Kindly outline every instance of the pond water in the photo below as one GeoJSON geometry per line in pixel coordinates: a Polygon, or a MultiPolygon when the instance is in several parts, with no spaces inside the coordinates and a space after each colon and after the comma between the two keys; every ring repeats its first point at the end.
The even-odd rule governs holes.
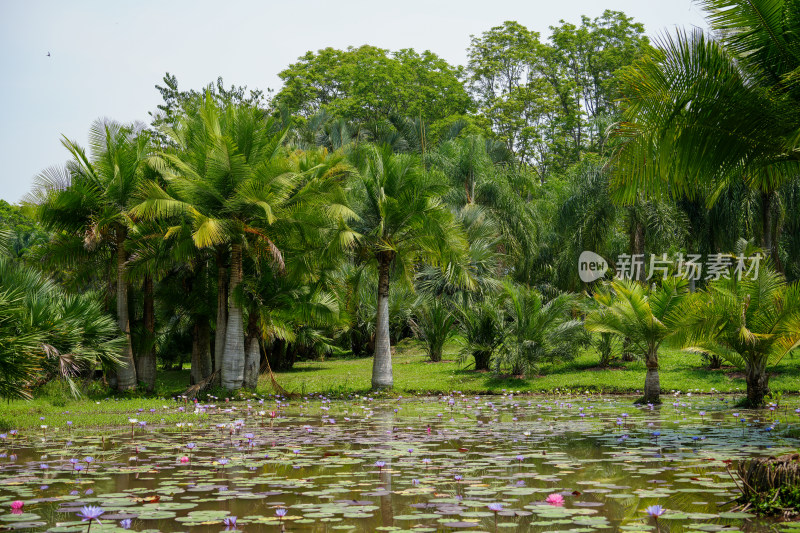
{"type": "Polygon", "coordinates": [[[75,428],[52,435],[30,429],[0,440],[0,529],[61,532],[86,531],[90,525],[77,515],[83,506],[100,506],[104,512],[90,531],[123,531],[120,521],[131,518],[131,530],[212,532],[223,531],[560,531],[800,531],[796,523],[781,523],[730,510],[738,492],[731,474],[738,461],[757,456],[776,455],[798,450],[800,419],[793,405],[753,412],[731,409],[731,402],[714,396],[667,398],[661,407],[634,407],[629,397],[456,396],[373,400],[362,396],[346,400],[268,398],[249,402],[187,405],[197,413],[192,425],[159,425],[160,417],[182,405],[172,401],[156,412],[130,413],[137,421],[113,431],[75,428]],[[661,505],[666,511],[657,521],[643,512],[650,505],[661,505]],[[21,514],[10,511],[13,500],[25,502],[21,514]]]}

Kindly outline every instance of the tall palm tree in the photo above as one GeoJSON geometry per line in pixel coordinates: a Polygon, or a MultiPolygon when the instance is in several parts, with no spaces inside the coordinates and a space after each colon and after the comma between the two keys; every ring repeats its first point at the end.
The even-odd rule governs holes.
{"type": "MultiPolygon", "coordinates": [[[[276,220],[275,212],[287,197],[297,178],[288,172],[282,141],[285,132],[277,130],[257,108],[231,104],[221,108],[208,94],[194,113],[180,118],[176,126],[166,131],[177,148],[161,153],[159,168],[167,184],[165,189],[153,181],[142,188],[142,202],[132,209],[133,215],[146,219],[172,219],[175,225],[167,231],[167,235],[179,231],[183,225],[189,225],[195,247],[215,249],[221,257],[230,249],[229,280],[219,288],[228,290],[225,336],[220,362],[221,382],[228,391],[242,387],[245,358],[243,312],[235,294],[242,278],[243,249],[249,244],[247,237],[251,235],[265,244],[274,259],[281,262],[281,254],[267,234],[261,232],[258,226],[267,227],[276,220]]],[[[226,268],[221,262],[217,268],[226,268]]]]}
{"type": "MultiPolygon", "coordinates": [[[[425,260],[440,267],[444,272],[450,272],[446,265],[460,258],[466,248],[466,239],[455,223],[451,214],[439,199],[447,187],[433,174],[425,171],[418,157],[411,154],[394,154],[388,146],[379,147],[369,146],[353,153],[353,158],[360,174],[353,185],[351,206],[358,218],[353,222],[353,229],[357,232],[358,247],[357,256],[377,263],[378,272],[375,356],[373,362],[372,389],[392,388],[393,384],[389,325],[389,290],[391,273],[410,282],[420,261],[425,260]]],[[[459,273],[458,283],[469,286],[472,281],[467,270],[455,268],[459,273]]]]}
{"type": "Polygon", "coordinates": [[[629,339],[631,346],[638,350],[645,363],[647,370],[643,396],[640,401],[650,403],[660,403],[660,388],[658,352],[659,348],[665,340],[676,332],[679,315],[677,311],[687,292],[687,283],[683,278],[672,277],[664,280],[661,285],[649,288],[636,280],[613,280],[607,287],[598,289],[593,296],[598,308],[590,312],[585,319],[585,328],[593,332],[608,333],[629,339]]]}
{"type": "Polygon", "coordinates": [[[129,236],[132,224],[128,214],[134,194],[149,174],[148,160],[152,149],[149,135],[139,128],[108,121],[96,121],[91,127],[89,136],[90,154],[73,141],[65,138],[61,141],[72,156],[64,172],[45,172],[38,177],[36,188],[30,199],[38,205],[37,213],[44,226],[51,230],[82,237],[84,247],[88,252],[113,254],[116,274],[116,304],[118,325],[127,340],[116,375],[118,390],[134,389],[137,384],[137,379],[132,346],[128,305],[128,286],[127,271],[129,236]]]}
{"type": "Polygon", "coordinates": [[[759,407],[763,405],[765,395],[769,393],[769,380],[768,367],[776,365],[791,351],[800,346],[800,284],[787,285],[782,275],[768,267],[762,269],[755,278],[749,276],[724,278],[710,282],[704,291],[695,294],[683,307],[679,339],[687,351],[697,352],[719,357],[743,369],[745,373],[747,392],[746,404],[750,407],[759,407]]]}
{"type": "Polygon", "coordinates": [[[627,201],[632,201],[639,190],[651,192],[669,187],[672,191],[696,197],[698,191],[710,187],[706,200],[710,206],[733,181],[741,180],[761,194],[761,246],[777,262],[778,254],[775,238],[776,192],[783,183],[796,179],[800,166],[796,143],[800,127],[800,100],[796,72],[800,64],[796,10],[783,0],[702,0],[702,4],[709,13],[709,21],[717,37],[709,37],[700,30],[663,38],[656,54],[637,63],[623,74],[625,113],[615,133],[619,141],[616,174],[617,195],[627,201]]]}
{"type": "Polygon", "coordinates": [[[245,336],[241,289],[245,253],[271,259],[279,270],[284,268],[283,253],[278,244],[286,233],[295,232],[304,235],[317,229],[320,217],[328,220],[346,212],[336,193],[344,174],[340,156],[319,164],[336,172],[304,171],[303,163],[292,159],[283,145],[286,129],[281,129],[259,109],[244,105],[225,104],[223,108],[207,96],[195,113],[182,118],[176,127],[167,130],[177,149],[162,153],[159,167],[167,183],[165,190],[153,181],[142,188],[143,201],[131,211],[138,217],[171,219],[177,224],[168,230],[167,235],[189,225],[195,247],[216,249],[220,258],[230,248],[229,279],[226,287],[228,291],[224,346],[220,366],[222,387],[235,391],[243,385],[245,365],[245,336]]]}

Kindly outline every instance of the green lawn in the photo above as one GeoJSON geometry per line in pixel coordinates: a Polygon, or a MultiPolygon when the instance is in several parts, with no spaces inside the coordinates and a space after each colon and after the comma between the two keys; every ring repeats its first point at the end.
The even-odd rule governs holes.
{"type": "MultiPolygon", "coordinates": [[[[598,356],[590,348],[572,362],[542,367],[538,375],[522,379],[496,376],[492,373],[477,372],[456,362],[458,347],[455,343],[446,347],[444,361],[437,363],[428,362],[418,342],[407,340],[400,343],[393,358],[395,390],[397,394],[459,391],[474,393],[500,393],[503,389],[533,393],[560,391],[591,391],[601,393],[635,393],[644,386],[645,368],[643,362],[618,363],[610,369],[597,368],[598,356]]],[[[291,371],[276,373],[277,381],[290,392],[340,394],[367,392],[370,387],[372,359],[364,358],[296,363],[291,371]]],[[[660,357],[662,392],[687,391],[736,393],[745,391],[745,382],[736,369],[706,370],[700,356],[662,349],[660,357]]],[[[796,355],[792,358],[786,357],[769,381],[774,391],[800,393],[800,357],[796,355]]],[[[261,378],[258,393],[272,392],[269,379],[261,378]]]]}
{"type": "MultiPolygon", "coordinates": [[[[475,371],[456,362],[458,345],[453,343],[446,347],[444,362],[428,363],[419,342],[407,339],[395,347],[394,363],[395,395],[460,392],[468,393],[500,393],[504,390],[531,393],[556,393],[579,392],[635,394],[643,385],[645,370],[642,362],[619,363],[610,369],[597,369],[597,356],[591,348],[572,362],[542,367],[538,375],[522,379],[475,371]]],[[[72,399],[65,388],[53,382],[40,390],[33,402],[16,401],[0,404],[0,432],[18,428],[37,428],[43,432],[67,430],[67,421],[72,421],[75,427],[98,427],[98,433],[129,431],[128,418],[133,417],[151,424],[192,423],[203,420],[204,414],[194,414],[190,401],[183,413],[163,408],[175,405],[173,398],[185,390],[189,380],[189,370],[159,371],[156,395],[148,397],[140,393],[118,397],[111,395],[98,382],[89,387],[81,400],[72,399]]],[[[334,396],[370,392],[372,358],[298,362],[292,370],[276,373],[277,382],[291,393],[321,393],[334,396]]],[[[708,393],[714,391],[742,396],[746,383],[736,369],[706,370],[699,356],[665,349],[660,356],[662,390],[666,395],[672,391],[708,393]]],[[[775,369],[770,381],[771,390],[785,393],[800,393],[800,358],[796,352],[775,369]]],[[[257,394],[262,395],[274,392],[268,377],[261,377],[257,394]]],[[[223,396],[224,391],[212,391],[223,396]]]]}

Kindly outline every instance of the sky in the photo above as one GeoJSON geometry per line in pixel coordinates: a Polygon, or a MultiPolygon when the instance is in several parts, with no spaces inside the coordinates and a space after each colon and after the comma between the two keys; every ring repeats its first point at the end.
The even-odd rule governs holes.
{"type": "Polygon", "coordinates": [[[594,18],[607,9],[622,11],[644,25],[651,39],[679,27],[706,26],[700,8],[690,0],[491,0],[408,0],[401,2],[358,0],[319,1],[315,0],[159,0],[0,0],[0,121],[0,198],[15,203],[31,190],[34,177],[47,167],[64,164],[68,154],[60,143],[63,135],[85,146],[90,125],[97,118],[108,117],[120,122],[147,121],[162,99],[155,87],[167,72],[176,75],[181,89],[200,89],[221,75],[227,85],[245,85],[251,88],[279,90],[281,84],[277,74],[306,51],[368,44],[393,50],[404,48],[433,51],[455,65],[465,64],[470,35],[477,35],[507,20],[515,20],[547,38],[550,26],[562,20],[578,23],[582,14],[594,18]]]}

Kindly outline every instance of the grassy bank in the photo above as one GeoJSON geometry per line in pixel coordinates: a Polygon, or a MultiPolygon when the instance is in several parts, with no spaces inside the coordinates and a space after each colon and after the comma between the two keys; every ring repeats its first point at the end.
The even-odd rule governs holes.
{"type": "MultiPolygon", "coordinates": [[[[590,391],[602,394],[635,394],[643,385],[645,370],[642,362],[618,362],[609,369],[597,368],[598,355],[589,349],[574,360],[563,364],[543,366],[538,374],[524,379],[471,370],[471,366],[457,363],[458,344],[446,346],[444,361],[437,363],[428,362],[419,343],[405,340],[395,348],[394,363],[395,395],[447,393],[457,391],[474,394],[501,393],[505,390],[547,394],[590,391]]],[[[109,432],[130,430],[128,418],[135,418],[148,424],[170,424],[191,423],[201,420],[203,415],[193,414],[191,404],[186,404],[185,412],[174,412],[175,396],[185,391],[189,378],[189,370],[159,371],[156,393],[148,397],[138,392],[136,396],[114,397],[97,382],[90,386],[81,400],[73,400],[64,388],[51,384],[41,389],[35,400],[8,402],[0,405],[0,432],[18,428],[35,428],[43,433],[68,430],[67,422],[73,422],[73,427],[94,427],[109,432]]],[[[275,373],[277,381],[290,392],[303,394],[318,393],[334,396],[368,393],[370,388],[372,358],[298,362],[291,371],[275,373]]],[[[709,393],[715,391],[741,397],[746,387],[742,374],[736,369],[707,370],[700,356],[665,350],[661,355],[661,387],[666,395],[672,391],[709,393]]],[[[800,393],[800,356],[786,358],[771,376],[770,385],[773,391],[787,394],[800,393]]],[[[262,377],[256,394],[265,395],[274,392],[268,377],[262,377]]],[[[224,391],[211,391],[216,394],[224,395],[224,391]]]]}
{"type": "MultiPolygon", "coordinates": [[[[555,391],[591,391],[599,393],[623,393],[634,394],[644,386],[645,368],[643,361],[617,362],[611,367],[605,369],[597,367],[598,355],[591,349],[586,350],[575,360],[561,364],[543,366],[537,375],[522,380],[511,376],[498,376],[491,372],[477,372],[471,369],[471,364],[462,365],[456,362],[458,347],[455,343],[446,347],[444,361],[437,363],[428,362],[418,342],[406,340],[397,346],[393,357],[395,390],[396,394],[411,393],[433,393],[455,391],[474,393],[501,393],[504,389],[532,393],[547,393],[555,391]]],[[[345,394],[367,392],[370,387],[372,358],[296,363],[291,371],[275,373],[278,382],[290,392],[307,393],[345,394]]],[[[708,371],[699,355],[667,350],[662,350],[660,358],[662,392],[678,391],[721,392],[742,395],[746,388],[743,374],[734,367],[708,371]]],[[[792,357],[787,357],[775,370],[770,379],[771,390],[786,393],[800,393],[800,353],[792,357]]],[[[261,379],[258,392],[272,392],[268,379],[261,379]]]]}

